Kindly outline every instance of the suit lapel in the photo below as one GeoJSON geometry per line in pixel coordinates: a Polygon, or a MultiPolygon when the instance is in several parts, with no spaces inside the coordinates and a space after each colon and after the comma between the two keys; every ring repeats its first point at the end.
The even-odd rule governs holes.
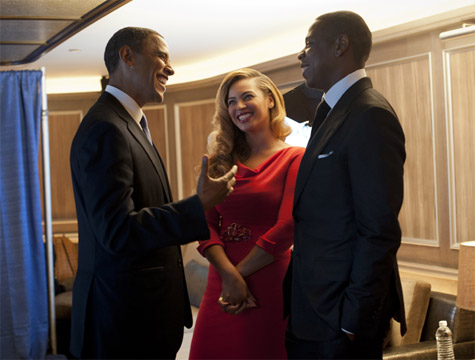
{"type": "Polygon", "coordinates": [[[164,187],[165,191],[167,197],[166,202],[172,202],[173,200],[171,189],[168,178],[167,174],[166,176],[165,166],[161,157],[158,151],[155,146],[154,144],[153,147],[155,151],[155,153],[158,158],[160,165],[156,168],[158,172],[161,179],[162,186],[164,187]]]}
{"type": "Polygon", "coordinates": [[[140,127],[115,97],[105,91],[101,96],[101,99],[110,104],[116,112],[127,124],[128,130],[141,146],[144,150],[152,163],[160,178],[165,193],[167,197],[166,202],[171,202],[172,200],[171,192],[167,177],[165,172],[163,163],[158,152],[154,146],[150,144],[149,140],[148,140],[140,127]]]}
{"type": "Polygon", "coordinates": [[[351,86],[343,95],[321,125],[320,127],[309,141],[306,151],[302,159],[299,170],[296,182],[294,201],[294,210],[296,206],[316,162],[317,157],[325,147],[329,141],[348,117],[350,106],[354,99],[363,91],[373,86],[369,78],[363,78],[351,86]]]}
{"type": "Polygon", "coordinates": [[[152,163],[160,178],[163,187],[168,198],[166,202],[171,202],[171,194],[170,189],[168,184],[168,180],[165,172],[163,163],[157,150],[149,141],[146,137],[142,130],[136,122],[132,118],[131,121],[128,121],[128,128],[131,133],[140,144],[146,153],[152,163]]]}

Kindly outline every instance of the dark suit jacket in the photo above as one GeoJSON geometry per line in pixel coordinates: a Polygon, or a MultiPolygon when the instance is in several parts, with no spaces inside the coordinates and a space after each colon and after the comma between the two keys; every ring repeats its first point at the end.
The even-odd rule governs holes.
{"type": "Polygon", "coordinates": [[[369,78],[363,78],[356,83],[343,95],[309,143],[300,167],[296,184],[293,213],[295,222],[291,308],[291,329],[297,337],[309,340],[322,340],[334,338],[341,328],[360,335],[374,337],[381,322],[388,321],[388,312],[402,321],[402,331],[405,331],[404,309],[396,255],[401,239],[398,215],[403,199],[403,165],[405,160],[404,135],[395,112],[385,98],[373,88],[369,78]]]}
{"type": "Polygon", "coordinates": [[[71,353],[78,357],[90,356],[98,358],[157,358],[174,356],[182,341],[183,326],[192,326],[192,320],[184,276],[180,245],[192,241],[210,238],[203,209],[198,197],[194,196],[178,202],[173,202],[163,163],[156,150],[148,141],[141,129],[116,98],[104,92],[81,123],[72,144],[70,159],[79,230],[79,265],[73,293],[71,353]]]}

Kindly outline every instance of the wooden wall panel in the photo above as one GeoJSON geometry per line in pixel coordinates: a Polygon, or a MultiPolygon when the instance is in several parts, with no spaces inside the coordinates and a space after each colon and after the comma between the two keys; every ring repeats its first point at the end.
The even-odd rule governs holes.
{"type": "Polygon", "coordinates": [[[449,50],[445,52],[446,89],[448,105],[447,118],[449,129],[449,150],[449,192],[451,200],[451,246],[464,241],[475,240],[475,234],[475,149],[474,143],[475,135],[475,123],[474,119],[475,109],[475,46],[449,50]]]}
{"type": "Polygon", "coordinates": [[[433,138],[430,60],[428,54],[407,59],[396,60],[389,63],[370,66],[367,71],[373,82],[374,87],[386,96],[398,115],[406,137],[406,157],[404,182],[404,201],[399,218],[405,242],[437,244],[437,221],[435,192],[436,183],[434,175],[434,142],[433,138]]]}
{"type": "Polygon", "coordinates": [[[153,106],[145,107],[143,110],[146,116],[148,122],[151,135],[155,146],[160,154],[168,173],[169,171],[169,152],[168,131],[167,120],[166,107],[162,105],[158,106],[153,106]]]}
{"type": "Polygon", "coordinates": [[[201,157],[206,151],[208,136],[212,129],[212,120],[215,108],[214,99],[209,101],[185,104],[176,104],[175,118],[177,133],[177,140],[179,197],[183,198],[196,193],[196,183],[201,163],[201,157]]]}
{"type": "MultiPolygon", "coordinates": [[[[53,223],[76,219],[76,214],[73,190],[70,169],[69,155],[72,141],[82,118],[82,112],[78,111],[73,111],[69,112],[49,112],[49,135],[50,157],[51,189],[51,202],[53,223]]],[[[42,160],[40,155],[39,164],[41,189],[43,188],[42,169],[42,160]]],[[[43,192],[41,192],[42,196],[42,204],[43,202],[43,192]]]]}

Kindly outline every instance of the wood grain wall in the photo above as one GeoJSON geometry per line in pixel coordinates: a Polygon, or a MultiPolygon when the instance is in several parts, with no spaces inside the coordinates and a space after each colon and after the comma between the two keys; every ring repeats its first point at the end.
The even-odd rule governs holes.
{"type": "Polygon", "coordinates": [[[446,115],[448,134],[449,191],[451,223],[451,247],[456,247],[460,242],[475,240],[475,145],[475,48],[474,44],[466,46],[460,46],[444,50],[444,65],[446,81],[446,99],[447,106],[446,115]]]}
{"type": "Polygon", "coordinates": [[[208,137],[212,129],[212,120],[215,108],[214,99],[190,103],[179,103],[175,105],[175,114],[176,142],[177,146],[176,149],[178,160],[178,194],[179,198],[187,197],[196,193],[196,185],[200,167],[202,155],[207,152],[208,137]]]}
{"type": "MultiPolygon", "coordinates": [[[[49,141],[50,163],[51,199],[52,217],[55,221],[53,232],[77,232],[75,204],[69,162],[70,149],[72,141],[83,115],[82,110],[74,110],[72,111],[53,111],[49,113],[49,141]]],[[[43,189],[43,171],[41,153],[39,160],[40,188],[43,189]]],[[[41,199],[43,203],[43,192],[41,192],[41,199]]]]}
{"type": "Polygon", "coordinates": [[[404,236],[405,242],[423,243],[437,245],[437,216],[435,192],[436,184],[434,174],[435,163],[434,152],[434,142],[430,63],[430,53],[415,57],[394,59],[385,63],[376,64],[368,67],[367,72],[373,82],[373,86],[385,95],[396,111],[398,115],[406,137],[406,149],[407,159],[405,165],[404,190],[404,200],[399,219],[404,236]]]}

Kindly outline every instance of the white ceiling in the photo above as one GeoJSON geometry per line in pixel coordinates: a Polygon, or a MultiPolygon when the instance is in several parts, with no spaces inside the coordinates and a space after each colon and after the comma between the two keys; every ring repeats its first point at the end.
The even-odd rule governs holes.
{"type": "Polygon", "coordinates": [[[371,30],[375,31],[475,4],[475,0],[287,0],[240,0],[236,1],[214,0],[134,0],[99,20],[61,44],[32,64],[11,66],[7,69],[35,69],[46,67],[48,93],[88,91],[100,91],[100,77],[107,74],[103,61],[103,53],[105,45],[114,32],[125,26],[140,26],[154,29],[163,35],[168,43],[175,75],[170,78],[169,85],[207,78],[238,68],[253,65],[284,56],[297,53],[303,46],[307,29],[316,17],[325,12],[344,9],[355,11],[364,17],[371,30]]]}

